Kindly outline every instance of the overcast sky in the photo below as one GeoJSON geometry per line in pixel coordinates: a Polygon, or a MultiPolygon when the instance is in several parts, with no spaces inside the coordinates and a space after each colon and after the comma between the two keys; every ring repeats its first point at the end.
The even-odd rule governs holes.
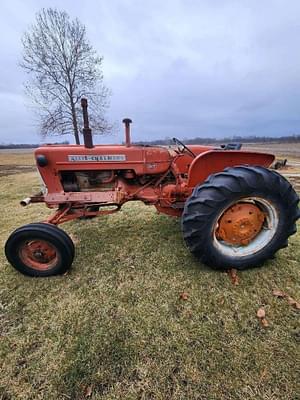
{"type": "Polygon", "coordinates": [[[104,73],[105,83],[112,91],[111,103],[108,115],[109,121],[116,122],[119,130],[115,136],[104,141],[117,142],[123,139],[122,118],[129,117],[133,119],[133,136],[135,140],[160,138],[176,136],[180,138],[234,135],[277,135],[300,134],[300,0],[237,1],[233,0],[148,0],[91,0],[87,1],[63,0],[0,0],[0,15],[0,142],[40,142],[34,115],[27,106],[22,86],[26,76],[18,66],[22,51],[20,40],[22,34],[34,20],[36,12],[42,7],[55,7],[65,10],[73,17],[78,17],[87,28],[87,34],[93,46],[104,58],[104,73]]]}

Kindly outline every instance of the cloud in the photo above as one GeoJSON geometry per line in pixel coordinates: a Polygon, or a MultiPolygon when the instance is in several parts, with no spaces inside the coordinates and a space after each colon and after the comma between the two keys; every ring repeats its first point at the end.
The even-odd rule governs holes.
{"type": "Polygon", "coordinates": [[[287,4],[280,1],[247,1],[243,2],[218,0],[197,2],[186,0],[140,2],[136,0],[114,0],[107,2],[92,0],[87,3],[75,3],[71,1],[26,1],[4,1],[4,11],[1,15],[1,57],[0,72],[2,77],[0,85],[1,104],[0,113],[0,141],[29,141],[38,140],[34,124],[33,114],[25,108],[21,85],[27,76],[16,66],[21,52],[20,35],[34,20],[34,15],[40,7],[54,6],[65,9],[73,17],[77,16],[87,27],[88,35],[93,45],[104,58],[104,77],[113,94],[109,111],[110,120],[118,122],[119,133],[110,140],[119,141],[123,138],[121,121],[124,116],[132,117],[134,139],[162,138],[168,136],[178,137],[240,135],[254,134],[263,135],[281,135],[299,133],[298,105],[300,100],[300,53],[298,47],[300,28],[298,20],[300,5],[298,1],[292,0],[287,4]],[[18,106],[18,123],[11,124],[11,116],[15,114],[18,106]],[[7,95],[10,101],[4,101],[7,95]]]}

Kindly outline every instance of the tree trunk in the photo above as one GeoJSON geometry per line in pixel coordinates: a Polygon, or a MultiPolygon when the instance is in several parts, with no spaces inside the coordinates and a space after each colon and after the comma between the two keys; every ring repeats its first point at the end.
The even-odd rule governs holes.
{"type": "Polygon", "coordinates": [[[79,145],[80,145],[79,131],[78,126],[76,113],[75,106],[72,100],[71,104],[72,116],[73,130],[76,144],[79,145]]]}

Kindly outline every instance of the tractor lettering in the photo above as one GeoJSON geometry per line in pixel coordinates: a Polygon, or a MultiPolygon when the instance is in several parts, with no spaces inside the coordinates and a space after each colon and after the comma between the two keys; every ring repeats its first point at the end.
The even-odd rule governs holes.
{"type": "Polygon", "coordinates": [[[119,155],[69,155],[68,157],[68,161],[75,162],[93,162],[106,161],[110,162],[121,161],[126,161],[126,155],[122,154],[117,154],[119,155]]]}

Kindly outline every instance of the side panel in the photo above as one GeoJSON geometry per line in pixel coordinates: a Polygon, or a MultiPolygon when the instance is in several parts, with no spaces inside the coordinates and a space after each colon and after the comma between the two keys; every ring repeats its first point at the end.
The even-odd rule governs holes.
{"type": "Polygon", "coordinates": [[[269,167],[275,159],[275,156],[271,154],[239,151],[225,151],[212,150],[203,153],[196,157],[191,164],[188,174],[188,180],[187,185],[190,187],[194,187],[198,184],[203,182],[211,174],[222,171],[227,167],[232,167],[242,165],[251,165],[269,167]]]}

